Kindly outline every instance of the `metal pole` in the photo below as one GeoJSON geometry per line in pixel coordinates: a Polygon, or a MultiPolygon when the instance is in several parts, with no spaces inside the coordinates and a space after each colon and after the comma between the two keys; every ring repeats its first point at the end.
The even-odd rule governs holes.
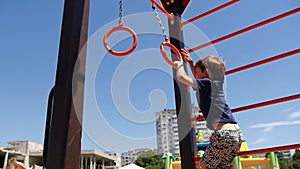
{"type": "MultiPolygon", "coordinates": [[[[183,84],[179,82],[174,78],[174,86],[176,106],[176,111],[178,123],[179,137],[180,144],[181,166],[182,169],[194,169],[194,154],[197,150],[195,139],[196,139],[195,130],[191,126],[191,113],[192,113],[190,92],[187,87],[183,84]]],[[[170,42],[179,50],[184,47],[183,31],[180,29],[181,23],[181,15],[178,11],[174,13],[175,16],[173,21],[169,19],[168,23],[170,36],[170,42]]],[[[172,60],[178,60],[176,55],[172,51],[172,60]]],[[[173,69],[173,77],[177,77],[176,76],[176,70],[173,69]]],[[[184,64],[186,70],[186,63],[185,65],[184,64]]]]}

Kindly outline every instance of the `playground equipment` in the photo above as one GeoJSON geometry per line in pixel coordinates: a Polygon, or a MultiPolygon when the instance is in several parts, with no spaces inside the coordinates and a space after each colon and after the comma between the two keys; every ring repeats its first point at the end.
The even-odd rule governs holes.
{"type": "Polygon", "coordinates": [[[123,25],[123,23],[124,23],[122,18],[123,14],[122,13],[123,9],[122,0],[120,0],[119,3],[119,24],[118,26],[111,29],[106,33],[103,39],[103,43],[106,50],[111,54],[115,56],[123,56],[127,55],[133,51],[136,47],[138,42],[138,39],[136,33],[130,28],[123,25]],[[108,45],[108,39],[111,34],[118,31],[125,31],[131,34],[133,38],[133,43],[131,47],[127,50],[120,52],[115,51],[111,49],[108,45]]]}
{"type": "MultiPolygon", "coordinates": [[[[242,34],[268,24],[287,17],[297,13],[300,11],[300,8],[297,8],[284,13],[258,23],[237,31],[211,41],[212,42],[205,43],[193,48],[189,49],[189,52],[193,52],[214,44],[219,43],[226,40],[242,34]]],[[[290,56],[300,53],[300,48],[284,53],[256,62],[234,69],[226,72],[226,75],[232,74],[240,71],[252,68],[258,66],[290,56]]],[[[241,111],[257,108],[270,105],[298,99],[300,98],[300,93],[295,95],[289,96],[276,99],[267,101],[246,106],[233,109],[232,111],[235,113],[241,111]]],[[[209,11],[202,14],[183,23],[179,26],[181,27],[189,23],[209,15],[233,4],[240,1],[238,0],[233,0],[209,11]]],[[[299,144],[294,144],[296,145],[291,145],[287,147],[283,146],[272,148],[276,150],[284,148],[292,147],[296,147],[300,146],[299,144]]],[[[170,5],[165,2],[161,2],[165,8],[169,8],[168,13],[173,12],[170,5]]],[[[197,165],[197,152],[193,152],[194,162],[195,168],[197,165]]],[[[204,120],[203,116],[195,118],[190,120],[195,121],[204,120]]],[[[177,44],[176,48],[181,48],[180,44],[177,44]]],[[[169,24],[169,27],[174,27],[173,25],[169,24]]],[[[191,144],[196,141],[191,140],[191,144]]],[[[188,3],[183,0],[182,3],[188,3]]],[[[263,151],[269,151],[269,149],[263,151]]],[[[250,153],[249,151],[246,153],[250,153]]],[[[181,166],[185,166],[184,164],[181,166]]],[[[176,3],[173,4],[176,5],[176,3]]]]}
{"type": "Polygon", "coordinates": [[[171,154],[173,153],[166,153],[166,155],[165,155],[161,158],[165,160],[165,169],[173,169],[172,166],[173,161],[175,161],[175,157],[171,154]]]}
{"type": "MultiPolygon", "coordinates": [[[[170,42],[162,22],[156,9],[157,4],[159,6],[156,1],[152,1],[152,7],[155,14],[155,16],[157,20],[164,35],[165,39],[165,41],[161,43],[160,48],[161,53],[163,57],[166,61],[169,64],[174,68],[176,68],[176,66],[172,60],[168,57],[164,49],[164,46],[168,46],[174,52],[178,59],[178,60],[182,60],[182,58],[181,54],[177,48],[171,43],[170,42]]],[[[173,14],[169,15],[171,14],[167,15],[170,18],[171,22],[174,22],[174,16],[173,14]]],[[[164,11],[164,13],[167,13],[164,9],[160,7],[160,9],[164,11]]]]}
{"type": "MultiPolygon", "coordinates": [[[[49,101],[49,110],[47,114],[44,143],[44,166],[49,169],[57,169],[55,168],[70,169],[79,168],[81,139],[82,128],[81,124],[83,111],[84,80],[78,80],[76,95],[72,92],[72,85],[73,78],[79,76],[83,79],[85,78],[85,68],[86,48],[85,43],[87,42],[90,0],[65,0],[62,29],[56,77],[55,86],[55,91],[49,101]],[[76,60],[81,60],[80,64],[75,67],[76,60]],[[75,111],[74,107],[75,103],[80,108],[75,111]]],[[[183,26],[216,12],[240,1],[238,0],[232,0],[227,3],[202,14],[183,23],[181,23],[180,17],[190,0],[167,0],[161,1],[163,8],[155,0],[151,0],[160,10],[164,10],[170,21],[170,16],[171,12],[175,16],[172,22],[169,23],[170,43],[178,49],[184,47],[182,34],[183,26]]],[[[122,56],[128,54],[134,50],[137,44],[137,35],[119,23],[119,27],[108,32],[104,39],[104,44],[106,49],[110,53],[117,56],[122,56]],[[132,34],[134,41],[132,46],[129,50],[119,53],[112,50],[108,46],[106,42],[110,35],[116,31],[126,31],[132,34]]],[[[181,153],[181,165],[183,169],[190,169],[194,167],[198,155],[194,148],[195,146],[195,134],[191,126],[188,134],[181,132],[181,124],[186,123],[190,116],[188,115],[182,115],[178,120],[179,135],[185,134],[180,141],[181,153]]],[[[300,12],[300,7],[266,20],[214,40],[208,43],[202,44],[188,50],[191,52],[202,49],[210,45],[216,44],[244,33],[300,12]]],[[[182,112],[190,112],[190,96],[184,85],[174,85],[177,115],[182,112]]],[[[263,60],[240,67],[226,72],[226,75],[231,74],[268,63],[277,60],[300,53],[300,48],[263,60]]],[[[300,98],[300,93],[294,95],[280,98],[233,109],[234,113],[242,111],[270,105],[293,100],[300,98]]],[[[239,156],[243,156],[253,154],[279,151],[300,148],[300,144],[289,145],[263,149],[251,150],[239,153],[239,156]]],[[[176,55],[172,54],[172,60],[179,59],[176,55]]],[[[205,117],[198,117],[194,120],[203,120],[205,117]]],[[[120,8],[120,20],[122,17],[122,8],[120,8]]],[[[165,42],[162,47],[167,46],[165,42]]],[[[176,48],[172,49],[173,53],[176,48]]]]}
{"type": "MultiPolygon", "coordinates": [[[[253,157],[252,155],[240,156],[235,157],[234,162],[233,160],[234,168],[235,169],[240,169],[252,167],[253,168],[259,169],[263,166],[264,166],[268,169],[280,169],[277,157],[274,152],[267,153],[267,156],[264,158],[253,157]]],[[[240,152],[244,152],[249,151],[248,147],[246,142],[243,142],[240,149],[240,152]]]]}
{"type": "Polygon", "coordinates": [[[197,136],[197,142],[200,143],[204,142],[205,141],[204,136],[204,135],[203,131],[198,131],[197,136]]]}
{"type": "MultiPolygon", "coordinates": [[[[265,158],[258,157],[254,157],[250,154],[245,156],[236,156],[233,162],[233,168],[236,169],[250,169],[248,168],[255,169],[261,169],[261,167],[265,167],[268,169],[280,169],[277,157],[275,153],[273,152],[269,152],[271,153],[267,153],[265,158]]],[[[173,161],[174,159],[171,153],[167,153],[164,157],[166,159],[165,164],[165,169],[181,169],[181,163],[180,159],[177,161],[173,161]]],[[[209,140],[205,142],[199,143],[197,144],[199,152],[198,150],[197,157],[200,158],[204,155],[204,151],[209,144],[209,140]]],[[[246,142],[244,141],[241,146],[240,151],[241,152],[245,152],[249,151],[248,147],[246,142]]],[[[197,169],[201,169],[199,161],[195,167],[197,169]]]]}

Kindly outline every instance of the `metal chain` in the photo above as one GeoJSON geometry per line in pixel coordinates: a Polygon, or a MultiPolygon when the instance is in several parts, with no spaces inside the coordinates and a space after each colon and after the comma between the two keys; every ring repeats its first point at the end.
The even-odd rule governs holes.
{"type": "Polygon", "coordinates": [[[164,35],[166,41],[169,39],[163,24],[162,21],[159,16],[159,13],[158,13],[156,8],[154,4],[153,3],[152,7],[155,14],[155,16],[157,20],[164,35]]]}
{"type": "Polygon", "coordinates": [[[119,3],[119,26],[122,26],[123,25],[123,21],[122,17],[123,17],[122,13],[123,11],[123,7],[122,0],[120,0],[119,3]]]}

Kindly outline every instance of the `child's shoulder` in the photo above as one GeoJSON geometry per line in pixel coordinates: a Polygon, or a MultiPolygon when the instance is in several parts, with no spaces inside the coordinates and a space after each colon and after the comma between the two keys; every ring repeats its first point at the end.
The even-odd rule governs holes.
{"type": "Polygon", "coordinates": [[[196,82],[198,86],[211,86],[211,80],[208,78],[204,78],[202,79],[196,79],[196,82]]]}
{"type": "Polygon", "coordinates": [[[211,80],[208,78],[205,78],[201,79],[196,79],[197,81],[202,82],[209,82],[210,84],[211,80]]]}

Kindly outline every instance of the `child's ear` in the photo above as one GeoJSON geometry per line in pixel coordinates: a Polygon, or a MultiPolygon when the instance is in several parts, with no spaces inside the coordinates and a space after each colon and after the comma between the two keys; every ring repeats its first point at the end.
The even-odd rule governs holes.
{"type": "Polygon", "coordinates": [[[209,74],[208,69],[205,69],[204,72],[204,74],[208,76],[209,74]]]}

